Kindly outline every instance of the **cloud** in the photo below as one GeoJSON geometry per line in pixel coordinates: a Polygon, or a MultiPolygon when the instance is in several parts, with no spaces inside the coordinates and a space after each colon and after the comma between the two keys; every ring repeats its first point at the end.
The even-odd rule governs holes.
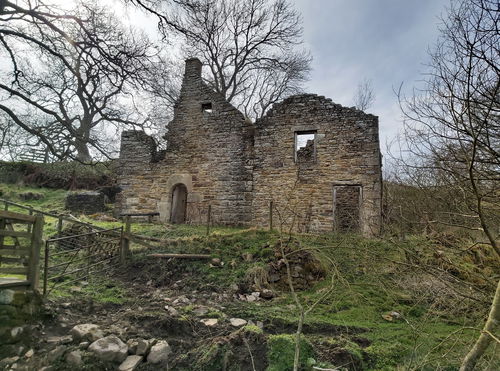
{"type": "Polygon", "coordinates": [[[307,87],[308,91],[332,98],[335,102],[348,106],[353,106],[353,97],[358,84],[364,77],[372,80],[376,98],[374,105],[367,111],[379,116],[381,145],[394,137],[401,128],[401,117],[394,92],[403,81],[406,88],[410,88],[422,77],[428,57],[427,50],[435,43],[438,33],[439,17],[450,0],[421,0],[417,1],[403,0],[295,0],[296,7],[303,15],[305,40],[314,58],[311,79],[307,87]]]}

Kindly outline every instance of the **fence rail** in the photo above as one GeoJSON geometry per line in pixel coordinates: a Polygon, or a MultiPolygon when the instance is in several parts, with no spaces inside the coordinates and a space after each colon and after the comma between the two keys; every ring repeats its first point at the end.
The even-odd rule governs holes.
{"type": "MultiPolygon", "coordinates": [[[[70,222],[76,224],[84,225],[96,229],[104,230],[106,228],[102,228],[89,223],[73,219],[64,215],[47,212],[41,210],[35,209],[33,207],[20,204],[4,199],[0,199],[0,203],[4,203],[4,210],[7,211],[9,210],[9,206],[13,206],[27,211],[29,215],[38,214],[58,219],[60,225],[64,221],[70,222]]],[[[59,227],[58,228],[58,232],[60,232],[59,227]]]]}
{"type": "MultiPolygon", "coordinates": [[[[47,212],[35,209],[33,207],[20,204],[4,199],[0,199],[0,203],[4,203],[4,209],[8,210],[9,206],[13,206],[28,211],[29,215],[33,215],[35,213],[58,219],[57,228],[57,236],[61,238],[63,229],[63,223],[67,222],[87,227],[94,231],[102,231],[106,229],[93,224],[73,219],[64,215],[47,212]]],[[[126,250],[129,250],[130,240],[147,248],[153,247],[148,243],[144,240],[157,241],[154,239],[150,239],[146,236],[141,236],[131,232],[131,217],[138,216],[137,214],[122,214],[121,216],[124,218],[125,230],[123,237],[126,241],[126,250]]],[[[153,216],[159,215],[159,213],[144,213],[144,215],[153,216]]]]}
{"type": "MultiPolygon", "coordinates": [[[[57,235],[47,240],[43,258],[43,278],[44,294],[48,294],[51,290],[63,281],[67,283],[76,281],[98,272],[97,268],[105,268],[105,263],[114,264],[119,261],[123,262],[129,253],[131,241],[147,247],[152,247],[146,240],[158,242],[160,240],[150,237],[131,234],[131,215],[124,216],[124,225],[117,228],[107,229],[63,215],[48,212],[0,198],[0,206],[3,202],[3,210],[0,210],[7,223],[0,216],[0,287],[23,286],[29,286],[33,289],[38,289],[40,252],[42,248],[43,216],[57,219],[57,235]],[[38,249],[35,254],[26,244],[21,245],[20,241],[31,238],[36,231],[38,249]],[[26,230],[13,229],[9,218],[15,216],[15,225],[26,224],[26,230]],[[11,206],[29,213],[23,214],[9,210],[11,206]],[[86,262],[86,270],[81,267],[73,269],[71,265],[82,265],[86,262]],[[19,279],[13,275],[22,275],[29,278],[19,279]],[[41,224],[33,222],[41,218],[41,224]],[[68,223],[72,224],[68,228],[63,226],[68,223]],[[93,239],[93,243],[88,243],[89,239],[93,239]],[[71,280],[66,276],[73,276],[71,280]],[[83,272],[88,273],[84,277],[83,272]]],[[[148,213],[152,216],[157,213],[148,213]]]]}

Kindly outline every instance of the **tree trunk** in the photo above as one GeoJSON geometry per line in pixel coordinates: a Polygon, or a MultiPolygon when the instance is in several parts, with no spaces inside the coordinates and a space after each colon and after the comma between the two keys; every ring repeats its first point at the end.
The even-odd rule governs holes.
{"type": "Polygon", "coordinates": [[[304,309],[300,306],[300,315],[297,330],[295,336],[295,347],[294,358],[293,371],[298,371],[300,364],[300,346],[302,330],[303,325],[305,317],[304,309]]]}
{"type": "Polygon", "coordinates": [[[479,337],[474,345],[464,359],[460,368],[460,371],[469,371],[474,370],[476,364],[493,340],[494,340],[490,334],[494,334],[495,329],[497,328],[500,322],[500,280],[499,280],[490,311],[489,315],[479,337]]]}
{"type": "Polygon", "coordinates": [[[88,147],[86,143],[76,138],[75,141],[75,148],[77,152],[76,160],[77,158],[77,160],[85,163],[90,162],[92,158],[91,159],[90,153],[88,147]]]}

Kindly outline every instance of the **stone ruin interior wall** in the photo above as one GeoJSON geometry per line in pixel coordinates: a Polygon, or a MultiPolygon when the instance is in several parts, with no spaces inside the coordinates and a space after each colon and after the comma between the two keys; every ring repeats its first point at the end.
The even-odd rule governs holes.
{"type": "Polygon", "coordinates": [[[141,212],[160,211],[160,216],[163,221],[169,220],[173,188],[178,184],[184,184],[188,190],[186,222],[201,223],[205,221],[208,204],[212,205],[212,222],[224,224],[249,224],[251,220],[252,179],[251,149],[253,130],[252,124],[245,120],[244,116],[221,96],[213,91],[201,79],[201,62],[196,59],[186,61],[186,70],[179,99],[174,108],[174,118],[169,124],[166,136],[167,148],[162,157],[156,154],[152,140],[143,133],[127,132],[123,133],[120,155],[119,182],[123,189],[118,206],[120,212],[141,212]]]}
{"type": "Polygon", "coordinates": [[[253,214],[255,225],[267,226],[269,222],[269,203],[273,200],[273,225],[279,227],[281,223],[287,231],[292,224],[295,230],[307,232],[327,232],[335,229],[344,231],[348,230],[359,231],[366,235],[373,235],[379,233],[381,212],[381,168],[378,135],[378,118],[360,111],[335,104],[329,99],[313,95],[299,95],[287,99],[273,107],[264,118],[256,122],[253,214]],[[304,133],[315,138],[308,140],[306,145],[296,153],[296,137],[304,133]]]}

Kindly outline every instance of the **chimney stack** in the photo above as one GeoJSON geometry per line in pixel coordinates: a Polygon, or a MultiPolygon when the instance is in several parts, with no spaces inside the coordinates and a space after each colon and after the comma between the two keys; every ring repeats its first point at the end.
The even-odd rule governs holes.
{"type": "Polygon", "coordinates": [[[184,78],[199,78],[201,77],[202,65],[201,61],[197,58],[190,58],[186,60],[185,61],[185,71],[184,78]]]}

